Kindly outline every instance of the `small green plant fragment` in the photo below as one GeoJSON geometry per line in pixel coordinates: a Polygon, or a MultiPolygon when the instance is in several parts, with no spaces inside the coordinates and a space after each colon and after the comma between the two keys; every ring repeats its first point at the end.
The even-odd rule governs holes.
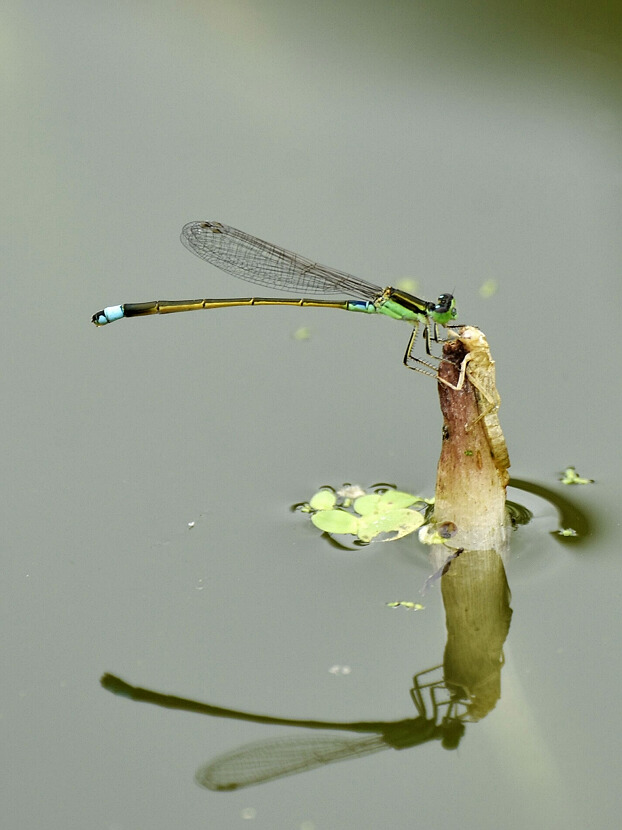
{"type": "Polygon", "coordinates": [[[337,502],[337,495],[331,490],[324,489],[326,490],[321,490],[314,494],[309,503],[309,507],[314,511],[323,510],[329,510],[333,509],[337,502]]]}
{"type": "Polygon", "coordinates": [[[293,332],[293,339],[298,341],[302,341],[307,340],[311,338],[311,328],[304,326],[300,327],[293,332]]]}
{"type": "Polygon", "coordinates": [[[594,483],[594,480],[580,477],[573,466],[569,466],[563,472],[560,479],[561,483],[567,485],[584,485],[594,483]]]}
{"type": "Polygon", "coordinates": [[[492,296],[497,292],[498,288],[498,284],[496,280],[492,279],[488,279],[480,286],[479,291],[480,296],[484,299],[486,299],[492,296]]]}
{"type": "Polygon", "coordinates": [[[396,601],[384,603],[387,607],[394,608],[403,607],[409,610],[424,610],[425,606],[419,603],[415,603],[410,601],[396,601]]]}
{"type": "Polygon", "coordinates": [[[574,537],[578,536],[578,534],[576,530],[572,528],[567,528],[563,529],[560,529],[557,534],[563,537],[574,537]]]}
{"type": "Polygon", "coordinates": [[[420,289],[419,283],[416,279],[412,278],[400,278],[396,283],[396,287],[401,290],[408,292],[412,294],[417,294],[420,289]]]}
{"type": "Polygon", "coordinates": [[[343,534],[358,535],[358,521],[356,517],[344,510],[338,509],[331,509],[329,510],[321,510],[312,514],[311,519],[312,523],[321,531],[333,534],[343,534]]]}

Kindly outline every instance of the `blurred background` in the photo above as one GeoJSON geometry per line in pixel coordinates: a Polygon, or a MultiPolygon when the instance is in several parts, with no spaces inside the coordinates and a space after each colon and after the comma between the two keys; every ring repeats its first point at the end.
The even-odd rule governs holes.
{"type": "Polygon", "coordinates": [[[234,828],[247,819],[262,828],[375,828],[389,824],[488,828],[618,826],[620,762],[616,690],[622,678],[619,650],[620,571],[614,538],[619,500],[619,353],[613,324],[620,301],[622,19],[616,3],[304,2],[290,0],[93,3],[8,0],[0,13],[2,182],[4,518],[3,630],[6,827],[234,828]],[[579,492],[598,534],[579,550],[557,546],[541,504],[541,532],[525,538],[508,570],[514,614],[499,705],[452,753],[435,746],[371,756],[236,793],[211,793],[193,783],[195,768],[240,744],[281,734],[278,729],[139,706],[101,690],[99,676],[109,670],[135,684],[274,716],[349,721],[415,718],[408,692],[413,674],[442,661],[444,629],[439,591],[430,593],[420,614],[387,610],[386,600],[416,599],[429,570],[425,555],[412,538],[351,554],[334,551],[288,506],[309,498],[319,484],[394,482],[401,488],[431,496],[442,435],[435,383],[402,367],[409,328],[385,319],[311,309],[236,309],[124,321],[97,331],[89,319],[101,307],[131,301],[265,294],[189,256],[177,240],[183,224],[196,219],[221,221],[382,286],[415,279],[419,297],[455,293],[461,321],[481,326],[494,354],[513,475],[553,485],[568,463],[598,483],[579,492]]]}

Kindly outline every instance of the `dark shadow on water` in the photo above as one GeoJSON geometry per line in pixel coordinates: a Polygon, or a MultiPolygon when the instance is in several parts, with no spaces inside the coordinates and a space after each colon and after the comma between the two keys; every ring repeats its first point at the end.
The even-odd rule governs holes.
{"type": "Polygon", "coordinates": [[[562,495],[557,491],[543,485],[523,479],[510,478],[509,486],[538,496],[552,504],[557,510],[560,529],[572,529],[576,535],[561,535],[559,530],[550,532],[552,536],[561,543],[576,546],[580,544],[584,545],[595,541],[596,533],[596,526],[584,510],[575,502],[562,495]]]}
{"type": "Polygon", "coordinates": [[[401,750],[439,740],[445,749],[456,749],[465,732],[465,724],[469,719],[466,702],[457,691],[448,689],[441,677],[430,680],[426,677],[442,668],[438,666],[415,674],[410,695],[418,713],[418,717],[395,721],[369,721],[339,722],[281,718],[230,709],[132,686],[114,675],[104,674],[100,682],[107,691],[137,701],[212,716],[273,725],[356,733],[364,733],[366,737],[343,737],[335,735],[299,735],[271,738],[245,745],[214,759],[196,771],[196,781],[202,786],[213,791],[230,791],[306,771],[335,762],[352,759],[387,749],[401,750]]]}

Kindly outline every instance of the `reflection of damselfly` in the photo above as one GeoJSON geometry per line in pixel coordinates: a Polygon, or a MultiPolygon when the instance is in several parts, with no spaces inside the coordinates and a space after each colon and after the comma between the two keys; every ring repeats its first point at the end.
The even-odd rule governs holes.
{"type": "Polygon", "coordinates": [[[415,674],[410,693],[419,717],[396,721],[337,722],[281,718],[229,709],[133,686],[108,673],[101,678],[101,685],[112,693],[135,700],[173,709],[250,722],[310,729],[363,733],[368,736],[343,738],[333,735],[297,736],[268,739],[244,746],[230,753],[218,757],[199,769],[196,774],[197,783],[209,789],[220,791],[232,790],[262,783],[282,777],[306,771],[338,761],[347,760],[389,748],[404,749],[437,740],[447,749],[456,749],[466,729],[465,724],[469,719],[466,706],[468,702],[457,691],[448,689],[442,678],[421,683],[423,676],[440,671],[441,665],[415,674]]]}
{"type": "Polygon", "coordinates": [[[448,691],[441,681],[422,684],[418,678],[432,670],[415,675],[411,696],[419,715],[415,718],[376,724],[325,724],[331,728],[344,728],[351,731],[378,732],[366,737],[341,737],[333,735],[292,736],[262,740],[242,747],[218,757],[198,770],[195,777],[199,784],[211,790],[228,791],[262,783],[336,762],[355,758],[391,748],[401,750],[437,740],[447,749],[456,749],[465,731],[466,710],[460,700],[451,696],[443,700],[437,698],[448,691]],[[430,716],[428,717],[423,692],[427,692],[430,702],[430,716]]]}
{"type": "Polygon", "coordinates": [[[218,222],[194,221],[184,226],[180,239],[188,250],[224,271],[249,282],[273,289],[312,294],[332,294],[343,292],[359,299],[327,300],[266,298],[202,299],[129,303],[105,308],[93,315],[92,322],[99,326],[127,317],[239,306],[291,306],[331,308],[370,314],[382,314],[391,318],[409,322],[414,328],[403,359],[406,367],[431,374],[415,364],[428,365],[412,356],[419,326],[423,323],[426,352],[430,354],[430,341],[439,342],[438,326],[446,326],[458,316],[452,294],[441,294],[435,303],[420,299],[406,292],[389,287],[384,289],[341,271],[330,268],[218,222]]]}

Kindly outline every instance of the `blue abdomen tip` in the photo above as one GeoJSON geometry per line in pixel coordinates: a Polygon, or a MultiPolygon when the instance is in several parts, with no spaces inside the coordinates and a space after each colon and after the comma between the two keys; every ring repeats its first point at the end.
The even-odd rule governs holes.
{"type": "Polygon", "coordinates": [[[107,307],[93,317],[93,322],[100,326],[114,321],[120,319],[124,316],[123,305],[116,305],[118,306],[107,307]]]}

